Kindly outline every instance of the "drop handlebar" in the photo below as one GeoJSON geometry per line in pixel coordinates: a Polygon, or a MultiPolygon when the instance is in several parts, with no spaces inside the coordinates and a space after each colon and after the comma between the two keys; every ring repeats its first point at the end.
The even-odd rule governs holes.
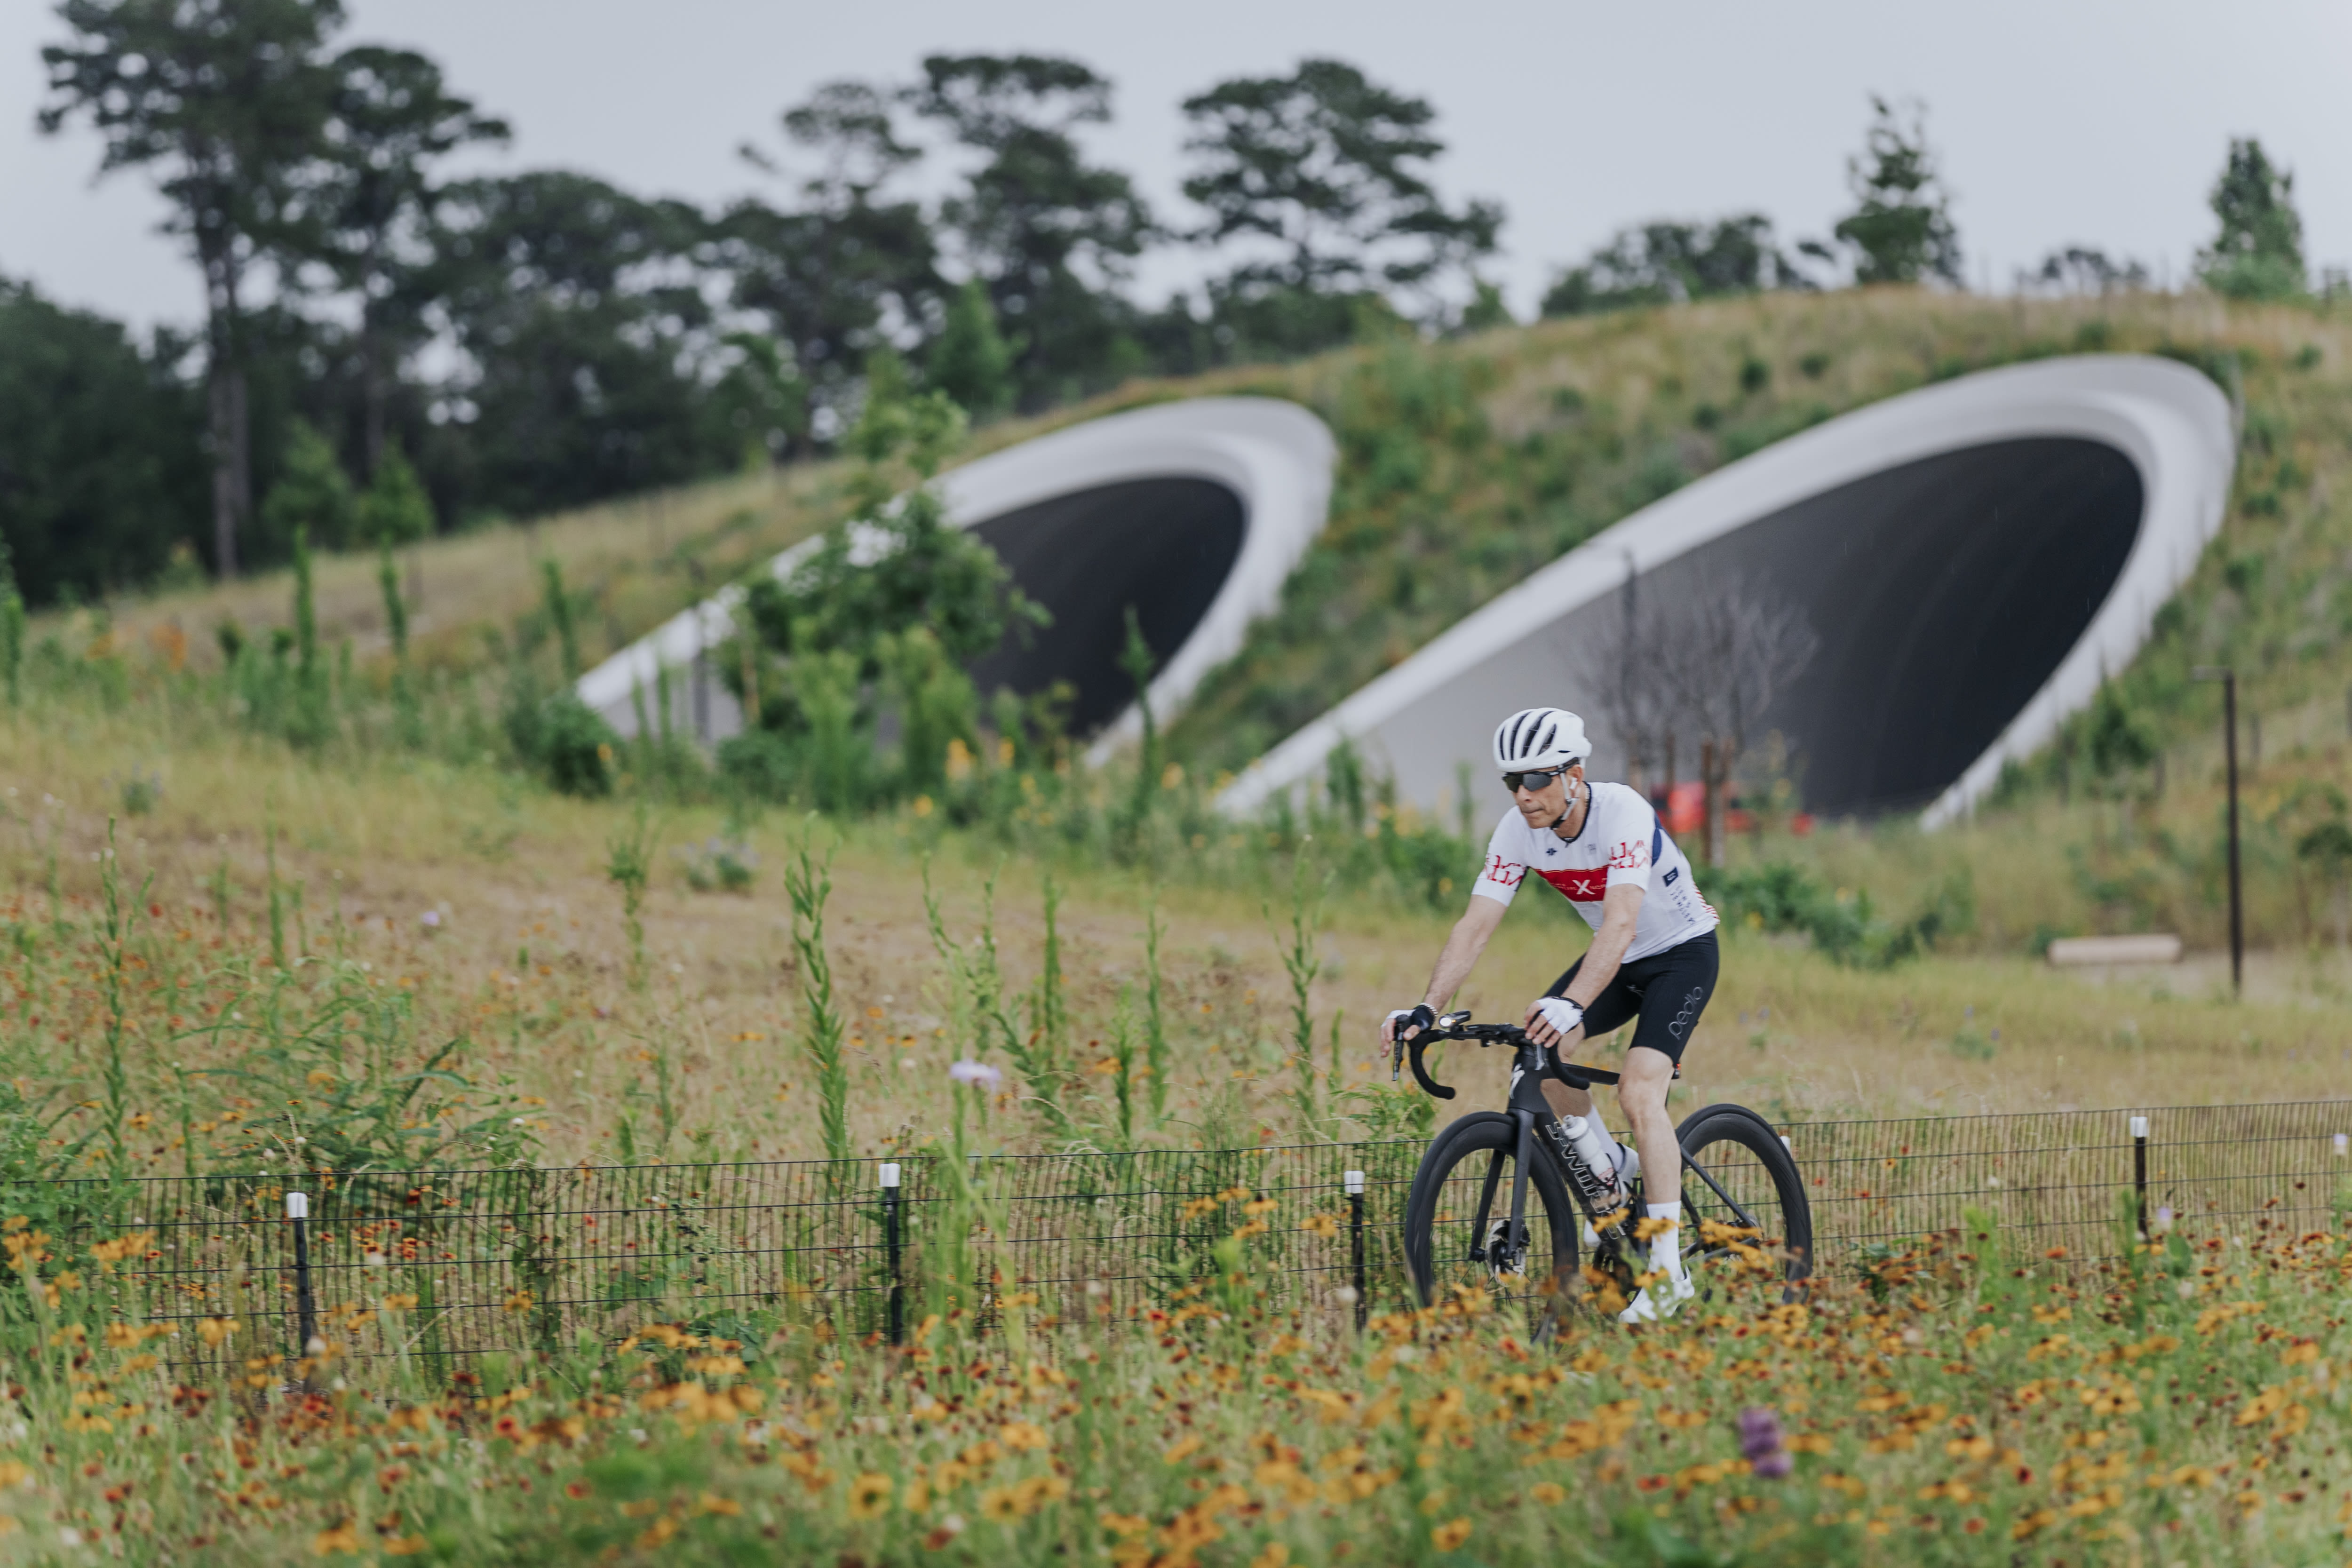
{"type": "Polygon", "coordinates": [[[1616,1085],[1620,1075],[1613,1071],[1559,1060],[1555,1050],[1536,1046],[1522,1026],[1505,1024],[1473,1024],[1468,1011],[1442,1016],[1433,1027],[1415,1032],[1408,1040],[1401,1032],[1392,1045],[1391,1082],[1398,1081],[1408,1058],[1415,1079],[1424,1092],[1440,1100],[1456,1098],[1456,1089],[1436,1081],[1427,1070],[1423,1052],[1430,1044],[1454,1040],[1474,1040],[1483,1047],[1499,1044],[1542,1052],[1545,1074],[1572,1088],[1586,1089],[1596,1084],[1616,1085]]]}

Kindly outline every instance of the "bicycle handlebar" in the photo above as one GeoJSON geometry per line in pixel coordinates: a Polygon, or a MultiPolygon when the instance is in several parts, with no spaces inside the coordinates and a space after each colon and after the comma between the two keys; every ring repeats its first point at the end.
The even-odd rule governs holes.
{"type": "MultiPolygon", "coordinates": [[[[1439,1083],[1427,1072],[1423,1054],[1427,1045],[1454,1040],[1475,1040],[1483,1047],[1500,1043],[1516,1047],[1534,1046],[1522,1026],[1505,1024],[1472,1024],[1467,1010],[1441,1016],[1433,1027],[1418,1031],[1408,1040],[1400,1031],[1392,1047],[1392,1082],[1397,1081],[1408,1056],[1414,1078],[1424,1092],[1440,1100],[1457,1097],[1454,1089],[1439,1083]]],[[[1596,1084],[1617,1085],[1620,1075],[1612,1070],[1559,1061],[1556,1052],[1545,1047],[1546,1074],[1573,1088],[1587,1089],[1596,1084]]]]}

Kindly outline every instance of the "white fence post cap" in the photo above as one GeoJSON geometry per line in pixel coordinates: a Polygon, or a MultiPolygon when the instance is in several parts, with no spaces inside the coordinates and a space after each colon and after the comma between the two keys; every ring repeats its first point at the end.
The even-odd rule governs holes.
{"type": "Polygon", "coordinates": [[[285,1195],[286,1215],[289,1219],[295,1220],[307,1219],[309,1213],[308,1194],[298,1191],[289,1191],[285,1195]]]}
{"type": "Polygon", "coordinates": [[[2130,1134],[2136,1139],[2143,1139],[2148,1136],[2149,1118],[2144,1115],[2137,1115],[2130,1118],[2130,1134]]]}
{"type": "Polygon", "coordinates": [[[2352,1136],[2343,1132],[2334,1133],[2333,1143],[2335,1153],[2340,1157],[2352,1152],[2352,1136]]]}
{"type": "Polygon", "coordinates": [[[1345,1192],[1349,1195],[1361,1195],[1365,1190],[1365,1173],[1360,1170],[1349,1170],[1344,1173],[1345,1192]]]}
{"type": "Polygon", "coordinates": [[[898,1163],[886,1162],[880,1164],[880,1185],[886,1189],[898,1189],[901,1184],[901,1165],[898,1163]]]}

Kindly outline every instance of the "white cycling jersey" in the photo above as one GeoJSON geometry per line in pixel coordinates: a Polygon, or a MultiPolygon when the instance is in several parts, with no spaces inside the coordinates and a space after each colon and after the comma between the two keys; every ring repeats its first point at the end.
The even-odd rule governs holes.
{"type": "Polygon", "coordinates": [[[1654,955],[1717,928],[1719,917],[1697,892],[1687,859],[1664,829],[1652,805],[1633,788],[1614,783],[1590,783],[1591,804],[1577,838],[1566,841],[1549,827],[1530,826],[1516,808],[1507,808],[1491,837],[1485,867],[1473,885],[1472,893],[1507,905],[1529,869],[1558,889],[1596,931],[1603,918],[1602,902],[1608,889],[1633,885],[1645,889],[1633,936],[1622,962],[1631,963],[1654,955]]]}

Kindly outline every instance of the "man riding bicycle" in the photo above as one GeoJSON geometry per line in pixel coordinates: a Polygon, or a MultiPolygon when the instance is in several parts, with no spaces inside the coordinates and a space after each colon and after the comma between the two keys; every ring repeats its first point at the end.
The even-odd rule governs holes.
{"type": "MultiPolygon", "coordinates": [[[[1620,1320],[1650,1323],[1671,1315],[1696,1293],[1679,1252],[1681,1155],[1665,1102],[1673,1075],[1717,978],[1717,912],[1698,895],[1686,858],[1666,835],[1652,805],[1625,784],[1586,782],[1583,766],[1591,751],[1580,718],[1561,709],[1536,708],[1515,713],[1496,731],[1493,757],[1514,802],[1496,828],[1467,907],[1438,957],[1422,1003],[1390,1014],[1381,1031],[1383,1046],[1431,1027],[1468,976],[1530,869],[1559,890],[1596,932],[1589,948],[1526,1013],[1528,1036],[1559,1056],[1587,1037],[1610,1035],[1632,1018],[1636,1024],[1618,1088],[1619,1105],[1636,1145],[1632,1155],[1603,1131],[1622,1179],[1642,1173],[1651,1235],[1650,1275],[1620,1320]]],[[[1591,1118],[1593,1109],[1589,1092],[1548,1079],[1541,1086],[1548,1103],[1562,1117],[1591,1118]]]]}

